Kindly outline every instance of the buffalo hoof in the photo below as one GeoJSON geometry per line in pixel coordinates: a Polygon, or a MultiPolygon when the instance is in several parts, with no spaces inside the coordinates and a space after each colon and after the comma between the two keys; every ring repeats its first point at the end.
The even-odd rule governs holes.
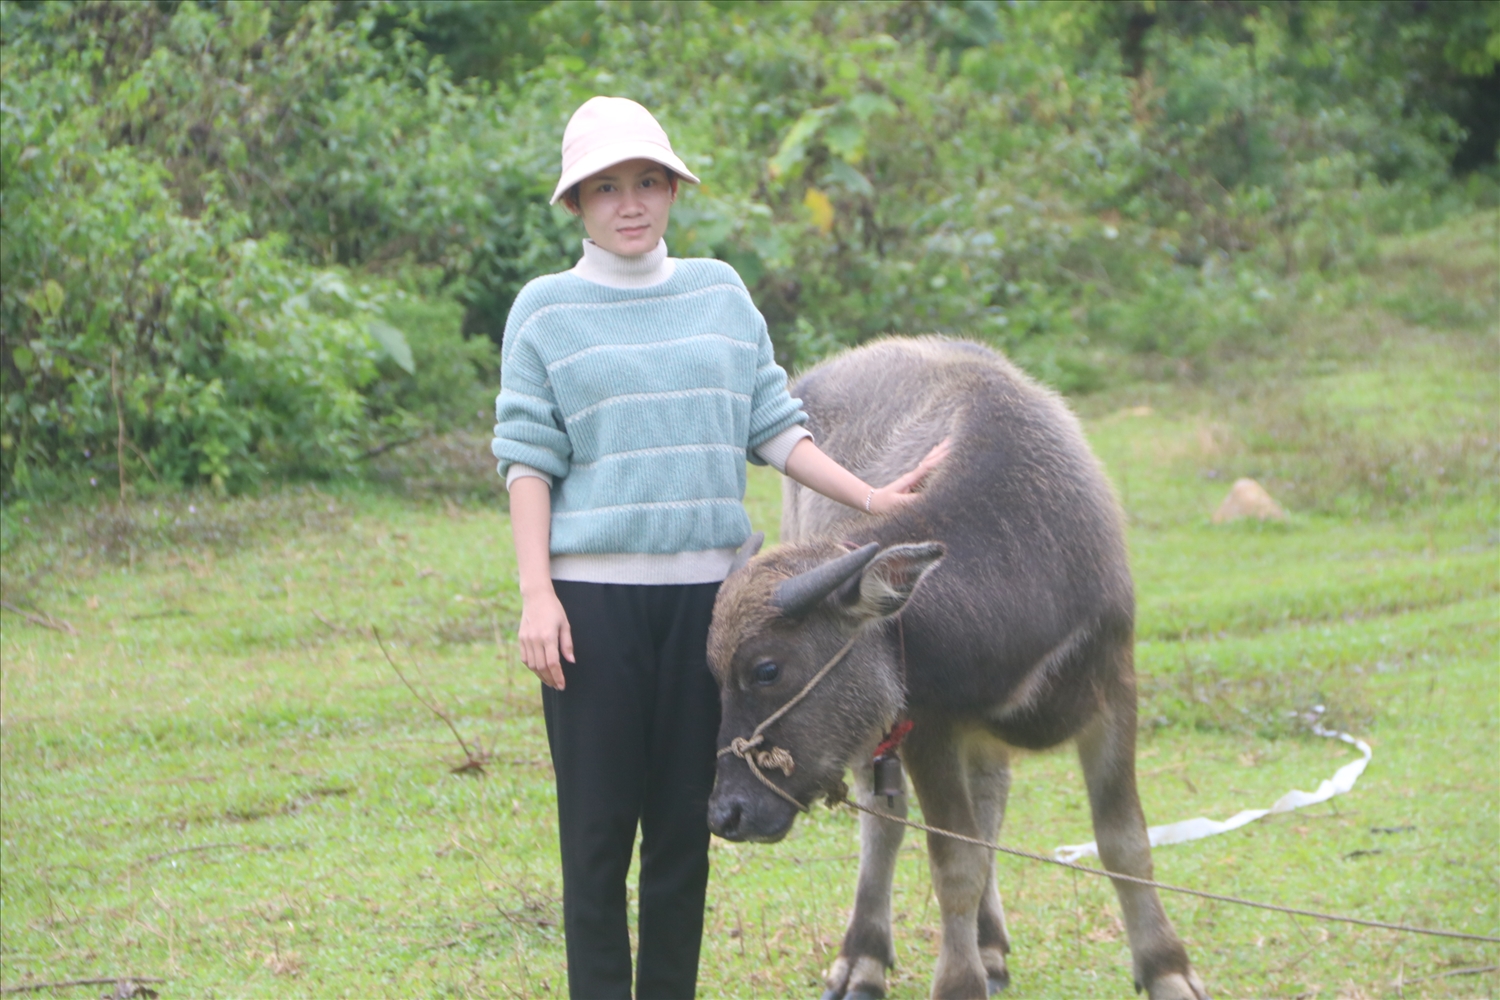
{"type": "Polygon", "coordinates": [[[1194,972],[1190,971],[1185,974],[1175,973],[1160,976],[1151,983],[1148,989],[1149,1000],[1210,1000],[1209,995],[1199,977],[1194,972]]]}
{"type": "Polygon", "coordinates": [[[987,996],[994,996],[1008,988],[1009,982],[1009,977],[1008,970],[999,974],[989,974],[987,977],[987,996]]]}
{"type": "Polygon", "coordinates": [[[856,987],[847,993],[843,993],[839,990],[832,988],[826,989],[819,1000],[884,1000],[886,994],[884,990],[868,985],[856,987]]]}
{"type": "Polygon", "coordinates": [[[825,980],[827,987],[820,1000],[884,1000],[886,993],[884,980],[885,964],[878,959],[867,956],[858,957],[852,964],[847,956],[840,955],[831,967],[825,980]]]}

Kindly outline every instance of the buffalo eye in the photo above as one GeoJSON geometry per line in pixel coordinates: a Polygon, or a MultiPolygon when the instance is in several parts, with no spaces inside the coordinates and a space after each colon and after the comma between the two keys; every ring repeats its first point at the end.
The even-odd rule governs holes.
{"type": "Polygon", "coordinates": [[[776,682],[779,676],[780,669],[778,664],[768,661],[763,661],[755,666],[751,672],[752,679],[755,684],[761,686],[768,686],[776,682]]]}

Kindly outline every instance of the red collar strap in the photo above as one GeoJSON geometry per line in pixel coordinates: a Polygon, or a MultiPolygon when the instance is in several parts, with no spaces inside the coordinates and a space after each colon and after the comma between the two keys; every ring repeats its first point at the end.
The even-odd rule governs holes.
{"type": "Polygon", "coordinates": [[[874,759],[879,759],[897,748],[913,728],[913,722],[908,718],[897,722],[875,750],[873,755],[874,759]]]}

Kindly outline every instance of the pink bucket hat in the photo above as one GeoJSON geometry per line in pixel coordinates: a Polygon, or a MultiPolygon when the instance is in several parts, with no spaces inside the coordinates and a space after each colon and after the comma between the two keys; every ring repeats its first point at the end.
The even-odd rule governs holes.
{"type": "Polygon", "coordinates": [[[574,112],[565,130],[562,146],[562,172],[550,202],[556,204],[568,189],[585,179],[617,163],[638,158],[648,159],[667,167],[684,180],[695,183],[700,181],[673,151],[667,133],[645,107],[627,98],[597,96],[588,100],[574,112]]]}

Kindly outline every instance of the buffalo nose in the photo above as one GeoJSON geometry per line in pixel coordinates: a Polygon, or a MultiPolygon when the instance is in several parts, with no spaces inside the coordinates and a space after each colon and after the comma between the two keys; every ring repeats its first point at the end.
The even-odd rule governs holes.
{"type": "Polygon", "coordinates": [[[740,826],[742,818],[742,807],[739,802],[721,800],[710,804],[709,813],[709,826],[712,832],[725,839],[734,840],[741,839],[740,826]]]}

